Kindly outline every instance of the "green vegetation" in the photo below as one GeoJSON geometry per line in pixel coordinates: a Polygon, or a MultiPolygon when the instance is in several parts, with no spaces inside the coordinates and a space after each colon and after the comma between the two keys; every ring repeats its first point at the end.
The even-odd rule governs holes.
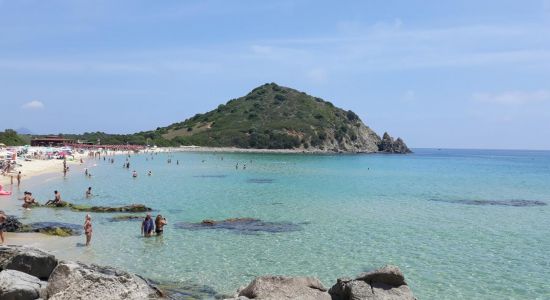
{"type": "Polygon", "coordinates": [[[2,143],[8,146],[17,146],[24,145],[29,143],[29,138],[25,136],[17,134],[18,133],[14,130],[10,129],[6,129],[4,132],[0,132],[0,143],[2,143]]]}
{"type": "Polygon", "coordinates": [[[233,99],[213,110],[204,114],[197,114],[191,118],[164,128],[159,128],[155,132],[160,133],[162,137],[174,143],[184,145],[215,146],[213,147],[232,146],[242,148],[265,148],[278,149],[318,147],[328,143],[336,145],[343,142],[355,141],[358,136],[358,128],[364,126],[358,116],[353,111],[347,111],[337,108],[331,103],[296,90],[279,86],[274,83],[263,85],[253,90],[245,96],[237,99],[233,99]]]}
{"type": "Polygon", "coordinates": [[[160,127],[155,130],[126,135],[107,134],[102,132],[86,133],[79,135],[68,134],[63,137],[75,140],[84,140],[94,143],[100,140],[101,144],[120,144],[170,146],[186,145],[267,149],[313,149],[376,152],[381,138],[361,122],[357,114],[335,107],[332,103],[296,90],[271,83],[256,88],[245,96],[231,100],[204,114],[198,114],[182,122],[175,123],[166,127],[160,127]]]}

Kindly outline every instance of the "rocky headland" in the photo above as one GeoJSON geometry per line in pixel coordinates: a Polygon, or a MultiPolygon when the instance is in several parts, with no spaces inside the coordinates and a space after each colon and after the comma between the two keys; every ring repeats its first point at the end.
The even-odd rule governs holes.
{"type": "MultiPolygon", "coordinates": [[[[83,300],[92,299],[112,300],[119,299],[201,299],[209,295],[193,295],[181,290],[186,288],[155,283],[140,276],[115,268],[77,262],[59,260],[54,256],[39,249],[23,246],[0,246],[0,299],[7,300],[47,299],[52,300],[79,299],[83,300]]],[[[256,278],[247,286],[239,288],[233,296],[214,295],[215,299],[241,300],[256,299],[273,300],[280,299],[325,300],[415,299],[405,280],[402,272],[396,266],[387,266],[361,275],[354,279],[340,278],[329,290],[317,279],[313,277],[262,276],[256,278]]],[[[210,296],[215,293],[209,290],[210,296]]]]}

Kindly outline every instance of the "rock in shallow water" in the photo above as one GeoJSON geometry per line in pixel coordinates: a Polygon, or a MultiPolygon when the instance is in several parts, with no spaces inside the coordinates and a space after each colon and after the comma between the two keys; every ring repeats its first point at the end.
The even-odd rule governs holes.
{"type": "Polygon", "coordinates": [[[317,278],[309,277],[296,277],[274,276],[262,276],[254,279],[249,285],[239,292],[238,297],[246,297],[250,299],[263,299],[267,300],[290,299],[315,300],[331,300],[331,296],[326,292],[327,290],[317,278]]]}
{"type": "Polygon", "coordinates": [[[59,236],[64,237],[81,235],[83,232],[83,226],[81,225],[67,223],[57,222],[36,222],[34,223],[26,224],[22,226],[19,230],[19,232],[37,232],[45,234],[59,236]]]}
{"type": "Polygon", "coordinates": [[[4,231],[9,232],[15,232],[19,230],[23,225],[18,219],[17,217],[13,216],[9,215],[11,216],[7,216],[7,218],[4,223],[4,231]]]}
{"type": "Polygon", "coordinates": [[[395,266],[385,266],[385,267],[369,272],[362,274],[354,280],[347,278],[338,279],[336,284],[329,290],[332,300],[385,300],[414,300],[415,298],[405,281],[403,274],[399,268],[395,266]]]}
{"type": "Polygon", "coordinates": [[[459,204],[472,205],[487,205],[506,206],[521,207],[542,206],[546,206],[547,204],[546,202],[535,200],[448,200],[436,199],[432,199],[429,201],[442,202],[459,204]]]}
{"type": "Polygon", "coordinates": [[[93,300],[98,299],[161,299],[161,293],[155,288],[149,285],[145,280],[138,276],[113,268],[94,265],[89,265],[78,262],[70,262],[62,261],[54,270],[48,281],[47,292],[48,299],[52,300],[87,299],[93,300]]]}
{"type": "Polygon", "coordinates": [[[4,270],[0,272],[0,299],[5,300],[32,300],[40,298],[45,298],[45,290],[47,282],[41,280],[36,277],[30,275],[16,270],[4,270]]]}
{"type": "Polygon", "coordinates": [[[248,218],[233,218],[220,221],[210,220],[204,220],[199,223],[195,223],[179,222],[174,225],[177,228],[192,230],[211,229],[224,229],[243,234],[255,234],[261,232],[275,233],[284,232],[290,232],[302,230],[302,226],[301,225],[289,222],[266,222],[258,219],[248,218]]]}
{"type": "Polygon", "coordinates": [[[139,221],[144,219],[144,216],[130,215],[119,215],[121,216],[116,216],[108,219],[109,222],[115,222],[132,221],[139,221]]]}
{"type": "Polygon", "coordinates": [[[47,279],[59,262],[57,260],[54,256],[36,248],[21,246],[0,246],[0,270],[7,270],[5,269],[17,270],[42,279],[47,279]]]}

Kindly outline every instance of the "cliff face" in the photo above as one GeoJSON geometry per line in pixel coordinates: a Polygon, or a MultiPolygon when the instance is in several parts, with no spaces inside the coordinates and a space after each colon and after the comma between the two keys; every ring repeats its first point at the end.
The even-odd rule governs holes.
{"type": "Polygon", "coordinates": [[[198,114],[191,118],[164,128],[159,128],[154,132],[173,143],[187,145],[268,149],[300,149],[312,151],[361,152],[375,152],[406,153],[410,152],[401,139],[385,141],[361,121],[354,112],[335,107],[332,103],[296,90],[271,83],[256,88],[245,96],[232,100],[205,114],[198,114]]]}

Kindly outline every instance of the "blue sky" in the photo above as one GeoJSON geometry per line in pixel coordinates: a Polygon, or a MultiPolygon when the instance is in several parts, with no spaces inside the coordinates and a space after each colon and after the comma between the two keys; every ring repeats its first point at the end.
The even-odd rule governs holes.
{"type": "Polygon", "coordinates": [[[256,86],[270,82],[295,88],[331,101],[337,106],[355,111],[368,125],[380,134],[386,131],[401,137],[413,147],[550,149],[550,1],[335,1],[302,0],[288,1],[84,1],[0,0],[0,129],[25,127],[36,133],[101,131],[123,133],[154,129],[212,109],[232,98],[244,95],[256,86]]]}

